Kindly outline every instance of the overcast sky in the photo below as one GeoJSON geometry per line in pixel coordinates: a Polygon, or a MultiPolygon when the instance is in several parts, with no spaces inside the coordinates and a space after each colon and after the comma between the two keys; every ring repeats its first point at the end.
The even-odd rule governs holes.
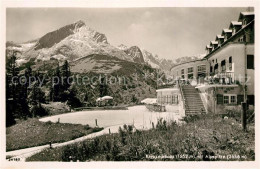
{"type": "Polygon", "coordinates": [[[106,35],[109,43],[115,46],[122,44],[129,46],[136,45],[149,51],[163,58],[173,59],[184,56],[190,56],[205,53],[204,48],[210,41],[215,39],[215,36],[221,32],[223,28],[227,28],[232,20],[237,20],[240,12],[246,10],[246,8],[120,8],[90,8],[15,8],[9,8],[7,11],[6,25],[7,24],[6,37],[8,41],[23,42],[38,38],[51,31],[53,31],[61,27],[75,22],[79,20],[83,20],[90,27],[106,35]]]}

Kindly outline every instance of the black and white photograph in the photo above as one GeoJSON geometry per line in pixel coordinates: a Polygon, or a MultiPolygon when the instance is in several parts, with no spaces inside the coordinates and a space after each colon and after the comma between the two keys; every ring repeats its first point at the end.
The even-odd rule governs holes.
{"type": "Polygon", "coordinates": [[[259,3],[248,3],[244,1],[243,5],[211,6],[186,6],[162,5],[127,7],[129,6],[91,7],[87,5],[77,6],[32,6],[6,5],[0,16],[6,21],[1,23],[1,28],[5,29],[1,64],[1,89],[2,101],[1,138],[5,141],[3,151],[5,165],[13,164],[17,165],[44,162],[87,165],[93,162],[128,162],[132,162],[137,161],[152,165],[151,161],[163,164],[170,161],[172,166],[176,163],[205,162],[251,162],[255,165],[257,155],[256,124],[257,87],[256,83],[258,75],[255,71],[257,64],[255,55],[259,54],[254,44],[260,41],[257,37],[255,18],[258,18],[259,3]]]}

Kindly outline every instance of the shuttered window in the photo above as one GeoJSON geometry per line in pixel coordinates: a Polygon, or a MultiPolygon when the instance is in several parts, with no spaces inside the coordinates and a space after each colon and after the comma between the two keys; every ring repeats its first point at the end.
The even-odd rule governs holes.
{"type": "Polygon", "coordinates": [[[215,64],[214,69],[214,71],[217,75],[218,71],[218,64],[215,64]]]}
{"type": "Polygon", "coordinates": [[[230,56],[229,59],[229,69],[231,72],[232,68],[232,56],[230,56]]]}
{"type": "Polygon", "coordinates": [[[221,68],[222,72],[225,72],[226,70],[226,60],[222,60],[224,61],[221,61],[221,68]]]}
{"type": "Polygon", "coordinates": [[[223,104],[223,95],[219,94],[217,96],[217,104],[223,104]]]}
{"type": "Polygon", "coordinates": [[[250,105],[254,105],[255,100],[254,95],[248,95],[247,98],[249,106],[250,105]]]}
{"type": "Polygon", "coordinates": [[[254,69],[254,55],[247,55],[247,69],[254,69]]]}
{"type": "Polygon", "coordinates": [[[237,104],[240,105],[242,101],[243,103],[244,100],[244,96],[242,95],[238,95],[237,98],[237,104]]]}

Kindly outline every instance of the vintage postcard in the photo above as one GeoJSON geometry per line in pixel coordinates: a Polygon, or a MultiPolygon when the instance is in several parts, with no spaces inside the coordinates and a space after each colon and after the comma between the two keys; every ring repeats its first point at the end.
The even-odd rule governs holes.
{"type": "Polygon", "coordinates": [[[230,167],[256,168],[259,155],[257,133],[257,99],[259,88],[257,84],[259,51],[256,47],[259,42],[259,7],[259,1],[232,1],[228,3],[193,1],[151,1],[101,2],[89,1],[1,1],[1,35],[3,35],[1,46],[1,126],[1,160],[3,168],[44,167],[58,168],[75,166],[79,168],[94,167],[171,167],[195,166],[192,168],[211,167],[232,168],[230,167]]]}

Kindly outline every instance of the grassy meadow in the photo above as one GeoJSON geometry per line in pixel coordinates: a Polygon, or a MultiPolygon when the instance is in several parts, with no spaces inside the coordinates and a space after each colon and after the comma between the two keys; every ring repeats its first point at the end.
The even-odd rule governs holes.
{"type": "Polygon", "coordinates": [[[36,118],[30,118],[26,120],[22,120],[16,124],[10,127],[7,127],[6,132],[6,151],[16,150],[19,149],[37,146],[48,144],[50,142],[55,143],[69,141],[97,131],[100,131],[101,129],[90,128],[88,125],[75,124],[59,123],[46,122],[41,122],[36,118]]]}
{"type": "Polygon", "coordinates": [[[166,161],[170,160],[175,161],[206,161],[210,160],[227,161],[250,161],[255,159],[255,134],[254,123],[249,124],[246,131],[243,130],[239,121],[232,117],[224,118],[218,115],[212,115],[208,114],[193,118],[185,119],[186,124],[182,125],[178,125],[174,122],[167,124],[166,121],[159,120],[157,125],[152,129],[145,131],[135,130],[133,126],[129,126],[125,125],[123,128],[119,128],[119,132],[115,134],[105,135],[88,140],[63,147],[60,147],[52,149],[46,149],[26,159],[28,161],[155,161],[166,161]]]}

